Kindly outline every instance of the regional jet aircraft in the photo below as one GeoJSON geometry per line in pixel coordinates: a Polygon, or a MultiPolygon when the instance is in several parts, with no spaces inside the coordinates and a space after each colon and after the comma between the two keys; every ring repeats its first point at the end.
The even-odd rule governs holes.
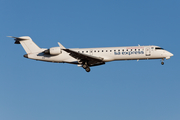
{"type": "Polygon", "coordinates": [[[162,60],[161,64],[164,65],[164,59],[170,59],[170,57],[174,55],[173,54],[169,52],[158,46],[151,45],[149,46],[143,46],[137,45],[139,46],[119,47],[114,47],[94,48],[81,48],[68,49],[58,42],[59,46],[60,47],[54,47],[47,49],[41,48],[36,45],[29,36],[16,37],[8,36],[15,39],[15,44],[21,44],[27,54],[24,55],[25,58],[33,59],[35,60],[51,62],[60,63],[66,63],[75,64],[83,68],[88,72],[90,72],[90,67],[95,66],[102,65],[106,62],[121,60],[139,60],[146,59],[144,60],[151,59],[162,59],[162,60]]]}

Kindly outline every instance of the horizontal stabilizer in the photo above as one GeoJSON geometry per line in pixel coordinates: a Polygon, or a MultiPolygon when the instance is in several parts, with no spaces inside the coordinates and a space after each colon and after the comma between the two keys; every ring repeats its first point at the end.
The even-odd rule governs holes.
{"type": "Polygon", "coordinates": [[[41,50],[42,49],[38,47],[32,40],[29,36],[15,37],[11,36],[7,36],[7,37],[14,38],[15,42],[15,44],[21,44],[24,49],[28,55],[30,53],[40,52],[41,50]]]}
{"type": "Polygon", "coordinates": [[[29,36],[18,37],[8,36],[6,37],[14,38],[15,42],[15,44],[20,44],[20,41],[24,40],[28,40],[29,38],[29,36]]]}
{"type": "Polygon", "coordinates": [[[8,36],[6,37],[15,38],[14,40],[20,40],[18,41],[23,40],[28,40],[29,38],[29,36],[18,37],[8,36]]]}

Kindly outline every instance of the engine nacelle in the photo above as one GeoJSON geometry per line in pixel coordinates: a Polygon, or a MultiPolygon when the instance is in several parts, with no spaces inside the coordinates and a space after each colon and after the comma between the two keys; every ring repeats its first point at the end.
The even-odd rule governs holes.
{"type": "Polygon", "coordinates": [[[54,55],[58,55],[62,53],[62,49],[61,51],[60,47],[53,47],[49,49],[44,51],[46,54],[54,55]]]}

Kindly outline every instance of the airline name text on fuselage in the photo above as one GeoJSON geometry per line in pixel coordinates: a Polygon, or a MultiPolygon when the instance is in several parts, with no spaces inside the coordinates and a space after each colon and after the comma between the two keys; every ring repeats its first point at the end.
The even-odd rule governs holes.
{"type": "Polygon", "coordinates": [[[124,52],[114,52],[114,55],[127,55],[140,54],[144,54],[144,51],[126,51],[124,52]]]}

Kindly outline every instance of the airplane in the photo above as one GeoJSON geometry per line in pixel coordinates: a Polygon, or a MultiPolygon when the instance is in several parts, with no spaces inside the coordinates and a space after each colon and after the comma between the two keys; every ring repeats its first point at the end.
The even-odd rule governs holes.
{"type": "Polygon", "coordinates": [[[153,45],[147,46],[142,46],[138,45],[138,46],[118,47],[112,47],[92,48],[77,48],[69,49],[65,48],[62,44],[58,42],[59,47],[52,47],[48,49],[46,48],[41,48],[35,44],[29,36],[16,37],[10,36],[6,36],[9,37],[14,38],[15,42],[15,44],[21,44],[27,54],[24,55],[25,58],[34,59],[34,60],[50,62],[59,63],[66,63],[75,64],[80,67],[85,68],[86,72],[90,72],[90,67],[95,66],[102,65],[106,62],[122,60],[135,60],[140,61],[138,60],[158,59],[162,59],[162,60],[161,64],[164,65],[164,59],[171,59],[169,58],[173,56],[173,54],[162,48],[158,46],[153,45]]]}

